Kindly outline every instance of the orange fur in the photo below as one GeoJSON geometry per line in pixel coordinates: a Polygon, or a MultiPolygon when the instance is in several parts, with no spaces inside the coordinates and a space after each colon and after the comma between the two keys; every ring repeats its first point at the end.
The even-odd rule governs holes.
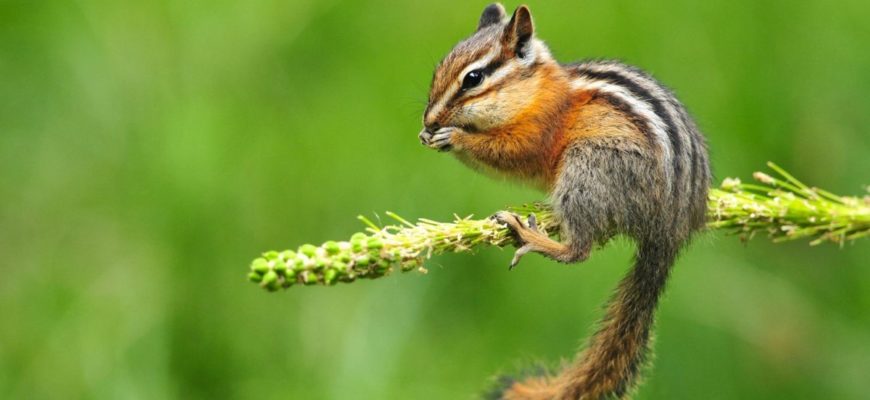
{"type": "Polygon", "coordinates": [[[550,190],[561,170],[561,160],[568,145],[584,139],[605,136],[618,138],[645,151],[658,151],[643,140],[643,136],[626,116],[605,102],[595,98],[595,92],[586,90],[566,93],[560,93],[556,88],[565,84],[558,71],[544,70],[527,85],[541,85],[531,103],[509,123],[491,130],[455,135],[450,142],[458,150],[457,155],[463,162],[479,168],[480,164],[506,176],[528,182],[537,187],[550,190]]]}

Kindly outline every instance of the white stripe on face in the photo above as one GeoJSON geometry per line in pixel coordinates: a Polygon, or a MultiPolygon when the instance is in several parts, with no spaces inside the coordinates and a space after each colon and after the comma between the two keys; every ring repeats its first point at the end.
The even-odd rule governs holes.
{"type": "Polygon", "coordinates": [[[621,86],[612,84],[606,81],[598,80],[593,80],[585,77],[582,77],[572,80],[572,88],[575,90],[588,90],[599,91],[615,97],[629,105],[632,111],[642,118],[648,125],[652,131],[656,141],[661,149],[664,157],[663,168],[668,178],[669,185],[672,184],[672,172],[670,166],[674,155],[667,132],[667,126],[653,109],[651,105],[647,102],[637,98],[627,89],[621,86]]]}
{"type": "Polygon", "coordinates": [[[485,85],[481,86],[481,91],[487,87],[499,82],[515,70],[517,65],[513,58],[504,64],[493,73],[484,81],[485,85]]]}
{"type": "Polygon", "coordinates": [[[462,81],[467,73],[476,69],[484,68],[486,66],[495,58],[499,51],[499,49],[495,48],[485,55],[476,61],[470,64],[458,74],[458,78],[454,80],[446,91],[441,96],[438,100],[430,109],[428,115],[439,115],[443,110],[449,100],[454,97],[461,87],[462,81]]]}

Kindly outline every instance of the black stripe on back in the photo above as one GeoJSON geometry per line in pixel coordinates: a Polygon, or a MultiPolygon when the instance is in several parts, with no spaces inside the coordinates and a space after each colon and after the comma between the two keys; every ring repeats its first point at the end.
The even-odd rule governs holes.
{"type": "Polygon", "coordinates": [[[666,126],[668,136],[672,147],[673,159],[673,166],[675,177],[674,182],[672,182],[673,195],[677,196],[677,187],[682,174],[682,168],[681,164],[682,154],[682,144],[680,140],[678,130],[673,120],[660,99],[654,96],[648,91],[637,83],[626,76],[614,71],[606,71],[602,72],[589,70],[582,67],[576,70],[578,75],[585,76],[592,79],[603,80],[616,85],[624,87],[641,100],[645,101],[651,105],[656,115],[660,117],[666,126]]]}
{"type": "Polygon", "coordinates": [[[652,129],[647,120],[635,112],[630,105],[617,96],[599,91],[594,94],[593,99],[602,99],[608,102],[611,106],[625,115],[641,132],[651,144],[655,145],[655,140],[654,135],[651,130],[652,129]]]}

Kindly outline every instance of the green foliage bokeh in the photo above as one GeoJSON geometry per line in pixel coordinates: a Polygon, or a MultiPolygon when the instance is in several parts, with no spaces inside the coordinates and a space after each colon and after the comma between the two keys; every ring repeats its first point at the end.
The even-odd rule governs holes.
{"type": "MultiPolygon", "coordinates": [[[[483,215],[504,206],[542,198],[530,189],[478,175],[449,156],[423,148],[416,138],[433,66],[455,42],[472,31],[485,2],[291,1],[11,1],[0,4],[0,398],[179,398],[466,399],[485,388],[492,375],[536,360],[553,364],[570,355],[589,332],[613,286],[629,265],[631,245],[618,241],[582,265],[562,266],[531,255],[508,274],[509,251],[486,249],[475,255],[439,256],[430,265],[428,276],[410,274],[350,285],[302,288],[269,295],[246,281],[247,263],[263,250],[346,237],[362,228],[355,215],[391,210],[408,217],[450,219],[453,213],[483,215]]],[[[610,56],[644,67],[674,89],[692,111],[709,140],[716,175],[746,177],[772,159],[803,180],[841,194],[860,194],[870,178],[870,33],[867,1],[598,2],[584,1],[531,2],[538,31],[561,61],[610,56]]],[[[792,243],[774,245],[758,239],[742,246],[735,238],[706,233],[679,261],[659,312],[655,364],[639,399],[861,399],[870,391],[870,252],[866,241],[840,248],[792,243]]]]}

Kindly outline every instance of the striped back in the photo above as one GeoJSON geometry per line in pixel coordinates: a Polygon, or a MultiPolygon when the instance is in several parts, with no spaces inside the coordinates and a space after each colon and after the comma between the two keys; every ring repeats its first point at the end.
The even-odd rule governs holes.
{"type": "Polygon", "coordinates": [[[674,212],[678,214],[675,223],[688,222],[684,228],[695,229],[703,227],[707,193],[711,177],[705,140],[685,108],[676,98],[673,93],[644,71],[619,62],[606,60],[593,60],[563,66],[571,74],[573,90],[593,90],[631,118],[641,131],[650,136],[660,149],[663,156],[663,173],[667,178],[674,212]]]}

